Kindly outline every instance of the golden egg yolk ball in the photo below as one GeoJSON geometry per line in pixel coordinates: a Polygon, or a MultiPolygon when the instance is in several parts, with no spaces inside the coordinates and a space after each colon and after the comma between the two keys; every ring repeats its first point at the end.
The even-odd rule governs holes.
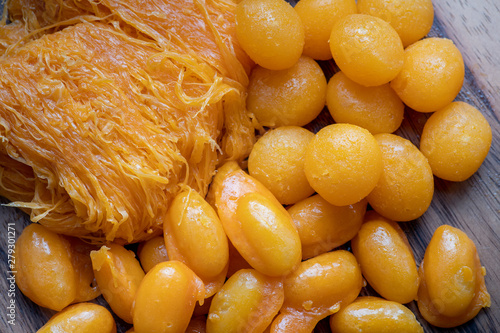
{"type": "Polygon", "coordinates": [[[427,38],[410,45],[405,51],[404,65],[402,69],[395,79],[391,82],[391,86],[406,105],[415,110],[421,112],[433,112],[442,108],[451,103],[458,94],[462,86],[464,79],[465,71],[463,59],[461,53],[451,40],[443,38],[427,38]]]}
{"type": "Polygon", "coordinates": [[[444,108],[432,114],[425,124],[422,134],[420,144],[420,149],[429,161],[430,165],[435,176],[446,180],[455,181],[462,181],[473,175],[480,167],[487,155],[491,145],[492,139],[492,132],[489,123],[478,109],[464,102],[453,102],[444,108]]]}
{"type": "Polygon", "coordinates": [[[342,72],[337,72],[329,81],[327,87],[327,107],[335,122],[340,123],[349,123],[368,129],[372,134],[385,133],[391,133],[397,130],[402,122],[404,114],[404,104],[388,83],[380,86],[366,87],[359,84],[351,80],[342,72]]]}
{"type": "Polygon", "coordinates": [[[314,134],[308,130],[297,126],[284,126],[266,132],[255,144],[250,154],[248,161],[248,170],[250,175],[258,180],[269,189],[282,204],[293,204],[312,195],[314,191],[307,181],[304,170],[304,161],[306,149],[314,134]]]}
{"type": "Polygon", "coordinates": [[[332,204],[338,206],[351,205],[366,197],[374,188],[378,181],[382,172],[382,158],[380,149],[373,135],[367,130],[355,125],[347,124],[332,124],[321,129],[310,142],[307,148],[304,167],[307,179],[313,188],[326,200],[332,204]]]}
{"type": "Polygon", "coordinates": [[[330,39],[330,48],[334,59],[339,68],[352,80],[364,86],[375,86],[384,84],[394,79],[403,67],[404,57],[404,50],[400,37],[392,26],[384,20],[373,16],[362,14],[353,14],[340,19],[332,28],[330,39]]]}
{"type": "Polygon", "coordinates": [[[369,333],[392,332],[424,333],[423,329],[412,311],[407,307],[400,303],[373,296],[361,296],[351,303],[342,308],[336,313],[330,316],[330,327],[332,332],[358,332],[369,333]]]}
{"type": "Polygon", "coordinates": [[[426,158],[412,142],[397,135],[384,133],[375,135],[376,140],[378,143],[382,152],[383,171],[377,184],[367,197],[369,203],[373,209],[383,216],[389,219],[400,222],[413,220],[421,216],[429,208],[434,192],[434,179],[429,163],[426,158]]]}
{"type": "Polygon", "coordinates": [[[302,126],[314,120],[325,106],[327,81],[321,67],[310,57],[302,56],[295,65],[288,69],[277,71],[270,70],[259,66],[255,67],[251,73],[246,103],[249,111],[254,114],[261,126],[274,127],[291,125],[302,126]]]}
{"type": "Polygon", "coordinates": [[[330,60],[332,56],[329,45],[330,34],[334,24],[343,17],[348,15],[357,13],[357,9],[355,0],[300,0],[294,8],[299,15],[303,23],[305,32],[305,41],[303,54],[311,57],[317,60],[330,60]]]}
{"type": "Polygon", "coordinates": [[[380,18],[390,23],[398,33],[402,41],[404,48],[419,40],[428,34],[432,26],[434,17],[434,10],[431,0],[358,0],[357,3],[359,13],[375,16],[380,18]]]}
{"type": "Polygon", "coordinates": [[[304,43],[304,28],[301,19],[291,5],[284,0],[244,0],[237,4],[235,13],[236,27],[236,36],[241,46],[253,61],[261,66],[269,69],[278,70],[289,68],[294,65],[302,54],[304,43]]]}
{"type": "Polygon", "coordinates": [[[449,225],[443,224],[436,229],[425,250],[424,257],[419,268],[420,283],[417,302],[418,308],[422,318],[432,325],[443,328],[450,328],[459,326],[473,319],[483,307],[491,307],[491,297],[485,283],[486,270],[481,264],[476,246],[466,233],[459,229],[449,225]]]}

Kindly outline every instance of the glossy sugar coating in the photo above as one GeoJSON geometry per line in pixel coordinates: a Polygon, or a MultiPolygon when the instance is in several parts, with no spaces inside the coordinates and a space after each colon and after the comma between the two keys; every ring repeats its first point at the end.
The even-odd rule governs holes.
{"type": "Polygon", "coordinates": [[[329,251],[351,240],[357,233],[362,224],[367,204],[367,200],[362,200],[352,205],[342,206],[334,206],[317,194],[298,202],[287,209],[299,233],[302,247],[302,259],[304,260],[321,254],[329,251]]]}
{"type": "Polygon", "coordinates": [[[312,332],[317,323],[322,319],[337,312],[355,300],[361,289],[363,281],[358,263],[352,253],[342,250],[339,250],[323,254],[302,262],[296,271],[285,278],[284,283],[285,299],[279,315],[274,320],[271,327],[271,332],[276,333],[301,332],[312,332]]]}
{"type": "Polygon", "coordinates": [[[420,149],[429,161],[430,165],[435,176],[446,180],[455,181],[461,181],[465,180],[474,174],[480,167],[487,155],[491,145],[492,139],[492,132],[489,123],[478,109],[464,102],[453,102],[444,108],[434,113],[425,123],[420,142],[420,149]]]}
{"type": "Polygon", "coordinates": [[[242,269],[230,277],[219,292],[214,296],[208,316],[206,329],[207,333],[246,332],[263,332],[266,327],[269,326],[283,304],[284,296],[283,283],[281,278],[272,278],[264,275],[253,269],[242,269]]]}
{"type": "Polygon", "coordinates": [[[450,39],[436,38],[426,38],[411,45],[405,50],[404,57],[404,65],[402,69],[391,83],[391,86],[406,105],[419,112],[433,112],[442,108],[451,103],[458,94],[463,84],[465,71],[462,55],[450,39]]]}
{"type": "Polygon", "coordinates": [[[474,318],[483,307],[489,307],[491,303],[489,294],[486,288],[484,277],[486,270],[482,267],[474,242],[462,231],[448,225],[442,225],[436,229],[432,238],[426,249],[423,261],[420,266],[419,271],[421,282],[418,294],[418,308],[423,317],[432,325],[445,328],[458,326],[474,318]]]}
{"type": "Polygon", "coordinates": [[[115,314],[126,322],[131,324],[133,321],[131,311],[136,293],[145,274],[133,252],[126,249],[121,245],[113,243],[108,243],[97,251],[92,251],[90,255],[96,281],[105,299],[115,314]]]}
{"type": "MultiPolygon", "coordinates": [[[[256,251],[263,263],[261,270],[266,272],[272,276],[282,275],[286,272],[290,270],[296,259],[296,255],[300,253],[297,249],[298,234],[294,226],[288,213],[280,206],[274,205],[273,201],[258,193],[249,193],[242,196],[238,201],[236,213],[236,217],[241,224],[242,231],[245,235],[248,241],[256,251]],[[291,251],[285,254],[286,249],[291,251]]],[[[251,259],[246,259],[251,263],[251,259]]]]}
{"type": "Polygon", "coordinates": [[[139,333],[164,332],[164,333],[175,332],[184,332],[188,326],[192,316],[196,302],[203,303],[205,295],[203,282],[198,278],[194,272],[181,262],[173,260],[160,263],[147,273],[142,282],[136,294],[133,311],[133,316],[134,332],[139,333]]]}
{"type": "Polygon", "coordinates": [[[373,16],[361,14],[353,14],[345,17],[340,20],[334,25],[332,29],[329,43],[333,58],[340,69],[352,80],[364,86],[378,86],[389,82],[396,76],[403,67],[404,57],[404,50],[400,37],[390,24],[379,18],[373,16]]]}
{"type": "Polygon", "coordinates": [[[330,60],[332,56],[329,45],[330,34],[334,24],[340,19],[347,15],[357,13],[356,0],[301,0],[296,4],[294,8],[300,17],[304,26],[305,36],[305,41],[303,54],[318,60],[330,60]]]}
{"type": "Polygon", "coordinates": [[[304,43],[304,28],[300,18],[291,5],[284,0],[244,0],[237,4],[235,15],[236,23],[236,35],[240,45],[253,61],[263,67],[274,70],[279,70],[289,68],[294,65],[302,54],[304,43]]]}
{"type": "Polygon", "coordinates": [[[334,205],[341,206],[353,204],[366,197],[373,189],[377,183],[382,172],[382,155],[378,144],[373,135],[367,130],[355,125],[347,124],[332,124],[321,129],[311,141],[307,149],[304,167],[307,178],[312,187],[326,200],[334,205]]]}
{"type": "Polygon", "coordinates": [[[104,307],[97,304],[84,302],[72,305],[57,313],[42,327],[36,333],[68,332],[91,333],[116,333],[116,323],[111,313],[104,307]]]}
{"type": "Polygon", "coordinates": [[[91,260],[89,254],[94,247],[77,238],[60,235],[39,224],[31,224],[23,230],[16,244],[15,272],[16,282],[23,294],[39,305],[57,311],[61,310],[71,303],[86,302],[94,299],[100,295],[101,291],[95,283],[91,260]]]}
{"type": "Polygon", "coordinates": [[[369,204],[381,215],[387,218],[398,222],[414,220],[422,215],[428,208],[431,202],[434,191],[434,179],[429,163],[425,157],[412,142],[396,135],[392,134],[377,134],[375,137],[382,151],[383,171],[381,176],[377,184],[371,193],[367,197],[369,204]]]}
{"type": "Polygon", "coordinates": [[[333,333],[357,333],[361,332],[368,333],[399,333],[403,332],[408,333],[423,333],[423,329],[411,310],[399,303],[393,301],[389,301],[378,297],[366,296],[364,297],[359,297],[349,305],[330,317],[330,326],[333,333]]]}
{"type": "Polygon", "coordinates": [[[241,255],[250,265],[261,273],[271,276],[283,276],[292,272],[300,262],[301,256],[301,248],[299,235],[289,214],[274,196],[262,183],[239,168],[235,162],[226,162],[219,170],[212,184],[214,191],[215,205],[225,231],[231,242],[241,255]]]}
{"type": "Polygon", "coordinates": [[[308,183],[304,170],[304,162],[306,149],[314,134],[308,130],[297,126],[283,126],[266,132],[255,144],[250,154],[248,161],[248,170],[250,175],[258,180],[269,189],[282,204],[292,204],[298,201],[306,198],[314,193],[314,189],[308,183]]]}
{"type": "Polygon", "coordinates": [[[142,267],[146,273],[150,271],[156,264],[169,260],[167,251],[165,245],[164,236],[157,236],[147,241],[140,243],[138,250],[138,257],[142,267]]]}
{"type": "Polygon", "coordinates": [[[386,299],[403,304],[408,303],[416,299],[419,285],[419,278],[416,264],[413,253],[406,236],[403,231],[396,222],[386,219],[374,211],[370,211],[365,215],[365,220],[358,233],[351,242],[352,251],[360,265],[363,275],[367,281],[375,290],[380,295],[386,299]]]}
{"type": "Polygon", "coordinates": [[[378,86],[366,87],[355,82],[350,79],[342,72],[337,72],[329,81],[327,87],[327,95],[326,100],[329,111],[336,123],[349,123],[368,129],[372,134],[385,133],[392,133],[398,129],[403,119],[404,111],[404,104],[388,83],[378,86]]]}
{"type": "Polygon", "coordinates": [[[74,301],[77,294],[77,279],[71,259],[70,246],[69,242],[63,237],[51,231],[42,225],[33,223],[27,226],[16,241],[15,272],[15,276],[17,285],[23,294],[38,305],[54,310],[59,311],[74,301]]]}
{"type": "Polygon", "coordinates": [[[431,0],[357,0],[357,6],[360,13],[375,16],[380,18],[390,23],[398,33],[402,41],[404,48],[419,40],[428,34],[432,26],[434,17],[434,11],[431,0]]]}
{"type": "Polygon", "coordinates": [[[278,71],[271,70],[258,66],[254,68],[250,76],[247,100],[247,109],[255,115],[261,126],[274,127],[290,125],[301,126],[308,124],[321,112],[325,104],[327,80],[320,66],[310,57],[303,56],[290,68],[278,71]]]}
{"type": "Polygon", "coordinates": [[[204,281],[206,298],[212,295],[218,291],[224,282],[228,265],[228,241],[220,220],[214,208],[208,204],[200,194],[192,189],[187,188],[176,196],[168,209],[164,223],[164,236],[167,252],[171,260],[178,260],[184,263],[189,267],[204,281]]]}

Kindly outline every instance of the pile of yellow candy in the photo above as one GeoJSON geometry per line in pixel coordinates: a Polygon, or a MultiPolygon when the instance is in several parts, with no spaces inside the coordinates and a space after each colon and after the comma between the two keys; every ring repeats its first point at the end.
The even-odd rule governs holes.
{"type": "Polygon", "coordinates": [[[418,269],[408,239],[397,222],[416,220],[429,208],[434,192],[434,176],[451,181],[463,181],[476,172],[487,155],[492,139],[490,126],[480,111],[464,102],[454,102],[464,80],[464,64],[460,52],[448,38],[423,38],[431,28],[434,14],[431,0],[301,0],[294,8],[283,0],[242,0],[236,7],[237,38],[256,65],[250,76],[247,105],[264,131],[248,157],[248,171],[229,161],[218,170],[206,199],[187,187],[174,199],[164,220],[164,235],[140,244],[137,255],[118,244],[108,244],[97,249],[78,240],[56,234],[35,223],[27,227],[17,241],[17,283],[22,292],[39,305],[59,311],[39,332],[68,331],[77,326],[79,332],[116,332],[116,323],[107,309],[89,302],[101,293],[117,316],[134,327],[128,332],[311,332],[320,320],[330,316],[331,332],[423,332],[414,314],[403,305],[416,300],[422,318],[437,327],[453,327],[466,323],[491,302],[484,281],[485,269],[481,266],[475,246],[465,233],[446,224],[436,229],[418,269]],[[405,105],[419,112],[432,112],[421,134],[420,147],[394,133],[402,123],[405,105]],[[326,104],[335,122],[314,133],[303,127],[317,117],[326,104]],[[328,81],[316,60],[333,59],[340,69],[328,81]],[[381,297],[358,297],[367,282],[381,297]],[[334,250],[350,240],[353,251],[334,250]]]}

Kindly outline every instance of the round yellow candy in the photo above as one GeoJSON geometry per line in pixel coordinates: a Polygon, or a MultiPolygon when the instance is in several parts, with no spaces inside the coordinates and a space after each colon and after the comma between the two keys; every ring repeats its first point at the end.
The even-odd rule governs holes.
{"type": "Polygon", "coordinates": [[[404,112],[404,104],[388,83],[380,86],[368,87],[363,86],[351,80],[342,72],[337,72],[329,81],[327,87],[327,107],[335,122],[340,123],[349,123],[368,129],[372,134],[385,133],[391,133],[397,130],[402,123],[404,112]]]}
{"type": "Polygon", "coordinates": [[[116,333],[116,323],[111,313],[103,306],[94,303],[82,302],[67,307],[50,318],[50,320],[42,327],[36,333],[67,332],[92,333],[96,332],[105,333],[116,333]]]}
{"type": "Polygon", "coordinates": [[[288,208],[288,211],[298,231],[300,237],[302,248],[302,259],[304,260],[328,252],[352,239],[358,232],[362,224],[367,205],[367,200],[362,200],[355,204],[344,206],[335,206],[329,203],[319,195],[317,194],[300,201],[288,208]]]}
{"type": "Polygon", "coordinates": [[[221,287],[225,280],[229,255],[227,238],[220,220],[214,208],[195,190],[186,188],[175,196],[170,205],[164,219],[163,230],[166,249],[170,260],[177,260],[186,264],[205,283],[205,297],[213,296],[221,287]]]}
{"type": "Polygon", "coordinates": [[[391,83],[392,87],[406,105],[419,112],[433,112],[442,108],[452,102],[459,92],[462,86],[465,72],[463,59],[460,52],[451,40],[443,38],[427,38],[413,44],[405,50],[404,65],[402,69],[396,77],[391,83]]]}
{"type": "Polygon", "coordinates": [[[305,175],[304,168],[304,159],[307,146],[314,136],[314,134],[306,129],[296,126],[284,126],[269,131],[257,141],[252,150],[248,160],[248,170],[250,175],[258,180],[269,189],[282,204],[292,204],[298,201],[306,198],[314,193],[314,189],[310,186],[305,175]]]}
{"type": "Polygon", "coordinates": [[[284,0],[242,0],[236,7],[235,20],[236,18],[236,35],[241,46],[251,59],[261,66],[269,69],[278,70],[289,68],[294,65],[302,54],[304,43],[304,28],[300,18],[291,5],[284,0]]]}
{"type": "Polygon", "coordinates": [[[382,174],[375,188],[370,193],[367,198],[370,205],[381,215],[389,219],[396,221],[407,221],[415,219],[421,216],[428,208],[431,202],[434,191],[434,180],[431,168],[426,158],[412,142],[399,136],[392,134],[377,134],[375,137],[379,145],[382,152],[383,170],[382,174]]]}
{"type": "Polygon", "coordinates": [[[434,174],[440,178],[452,181],[462,181],[473,175],[480,167],[487,155],[491,145],[492,139],[492,133],[491,128],[488,122],[478,109],[464,102],[453,102],[446,107],[436,112],[427,120],[422,133],[420,144],[420,149],[427,158],[434,174]]]}
{"type": "Polygon", "coordinates": [[[378,17],[390,23],[398,33],[405,47],[419,40],[429,33],[433,23],[434,15],[434,11],[431,0],[358,0],[357,5],[360,13],[378,17]]]}
{"type": "Polygon", "coordinates": [[[402,332],[409,333],[422,333],[424,332],[420,324],[411,310],[398,302],[390,301],[378,297],[366,296],[358,297],[355,301],[343,308],[337,313],[330,317],[330,325],[332,332],[339,332],[352,333],[356,332],[371,333],[398,333],[402,332]]]}
{"type": "Polygon", "coordinates": [[[115,314],[126,322],[133,323],[132,310],[136,293],[145,275],[145,274],[139,262],[136,258],[134,253],[123,246],[115,243],[107,243],[98,250],[90,252],[95,279],[105,299],[115,314]]]}
{"type": "Polygon", "coordinates": [[[403,67],[404,57],[404,50],[400,37],[391,25],[382,19],[373,16],[361,14],[353,14],[340,19],[332,28],[330,39],[330,48],[334,59],[339,68],[352,80],[364,86],[375,86],[387,83],[395,77],[403,67]]]}
{"type": "Polygon", "coordinates": [[[16,274],[16,283],[22,293],[35,303],[39,305],[53,310],[60,311],[74,301],[77,292],[76,277],[75,270],[71,259],[70,244],[64,237],[46,228],[40,224],[34,223],[27,226],[16,241],[16,256],[14,261],[16,274]]]}
{"type": "Polygon", "coordinates": [[[271,332],[313,332],[314,328],[321,319],[335,313],[355,300],[362,288],[363,280],[359,266],[354,256],[350,252],[343,250],[338,250],[319,255],[308,260],[302,261],[298,268],[284,279],[284,302],[279,314],[274,320],[271,326],[271,332]]]}
{"type": "Polygon", "coordinates": [[[138,257],[140,261],[141,265],[146,273],[150,271],[155,265],[161,262],[168,261],[169,259],[165,244],[164,237],[158,236],[147,241],[143,242],[139,245],[138,252],[138,257]]]}
{"type": "Polygon", "coordinates": [[[367,281],[375,290],[379,294],[386,299],[404,304],[408,303],[416,299],[418,290],[419,282],[417,267],[411,247],[404,232],[397,223],[388,219],[384,218],[372,210],[365,215],[364,222],[356,236],[351,241],[352,251],[360,265],[363,275],[367,281]]]}
{"type": "Polygon", "coordinates": [[[279,311],[283,303],[284,297],[283,283],[281,278],[274,278],[264,275],[253,269],[242,269],[237,272],[228,279],[222,288],[214,297],[211,304],[206,324],[206,332],[263,332],[270,324],[279,311]]]}
{"type": "Polygon", "coordinates": [[[251,266],[267,276],[283,276],[288,274],[296,268],[301,259],[301,247],[299,235],[289,214],[269,190],[261,183],[239,168],[235,161],[225,163],[220,169],[212,183],[216,207],[225,232],[233,245],[241,255],[251,266]]]}
{"type": "Polygon", "coordinates": [[[308,146],[306,154],[304,167],[307,179],[311,185],[322,197],[333,205],[342,206],[354,204],[368,195],[376,185],[382,172],[382,157],[380,149],[373,135],[367,130],[355,125],[347,124],[333,124],[325,127],[317,133],[308,146]]]}
{"type": "Polygon", "coordinates": [[[172,332],[184,332],[188,326],[194,310],[196,302],[203,303],[205,292],[203,283],[197,275],[183,263],[179,261],[172,260],[165,262],[161,262],[151,269],[145,276],[136,293],[132,312],[133,318],[134,332],[139,333],[162,332],[168,333],[172,332]]]}
{"type": "Polygon", "coordinates": [[[325,105],[327,81],[321,67],[310,57],[303,56],[291,68],[279,71],[270,70],[259,66],[255,67],[250,76],[247,100],[247,109],[254,114],[261,125],[268,127],[274,127],[291,125],[300,126],[305,125],[317,117],[325,105]]]}
{"type": "Polygon", "coordinates": [[[424,257],[419,269],[419,275],[421,279],[418,295],[418,300],[417,304],[421,315],[430,324],[439,327],[447,328],[459,326],[474,318],[483,307],[489,307],[491,303],[491,297],[487,290],[484,277],[486,273],[485,269],[481,265],[480,259],[475,244],[463,231],[448,225],[440,225],[435,231],[426,249],[424,257]]]}
{"type": "Polygon", "coordinates": [[[355,0],[300,0],[294,8],[299,15],[303,23],[305,32],[305,41],[303,54],[318,60],[330,60],[332,56],[329,45],[330,34],[334,24],[343,17],[348,15],[357,13],[357,9],[355,0]]]}

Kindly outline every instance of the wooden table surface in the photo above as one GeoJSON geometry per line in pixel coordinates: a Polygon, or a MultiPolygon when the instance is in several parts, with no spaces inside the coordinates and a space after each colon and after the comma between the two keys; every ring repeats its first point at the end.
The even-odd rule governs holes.
{"type": "MultiPolygon", "coordinates": [[[[499,172],[500,150],[500,38],[497,30],[500,23],[500,2],[496,0],[434,0],[435,16],[434,26],[429,36],[450,37],[462,52],[466,66],[466,75],[464,85],[457,99],[470,103],[482,111],[492,127],[493,141],[491,149],[484,163],[476,174],[466,181],[459,183],[448,182],[436,179],[435,195],[428,211],[420,219],[401,224],[409,239],[418,263],[422,260],[425,249],[434,231],[439,225],[448,224],[459,228],[466,232],[476,244],[482,263],[487,269],[486,284],[491,297],[491,307],[480,311],[475,319],[457,328],[445,330],[430,326],[421,317],[414,301],[408,305],[414,312],[424,328],[425,332],[500,332],[500,207],[499,192],[500,176],[499,172]]],[[[9,296],[7,245],[12,235],[7,232],[8,226],[14,227],[16,239],[25,225],[29,222],[24,214],[18,210],[6,207],[0,207],[0,268],[4,273],[0,283],[1,288],[0,305],[0,332],[34,332],[52,315],[52,311],[38,307],[21,294],[17,287],[13,298],[9,296]],[[8,324],[7,307],[11,299],[16,299],[15,326],[8,324]]],[[[409,139],[417,145],[422,128],[428,115],[406,110],[404,123],[397,133],[409,139]]],[[[324,111],[315,125],[322,125],[332,120],[324,111]]],[[[317,327],[316,332],[329,332],[328,324],[325,319],[317,327]]],[[[331,62],[322,64],[327,75],[331,75],[335,68],[331,62]]],[[[123,332],[129,327],[118,320],[118,331],[123,332]]],[[[370,294],[371,290],[365,289],[363,294],[370,294]]],[[[102,298],[97,301],[103,303],[102,298]]]]}

